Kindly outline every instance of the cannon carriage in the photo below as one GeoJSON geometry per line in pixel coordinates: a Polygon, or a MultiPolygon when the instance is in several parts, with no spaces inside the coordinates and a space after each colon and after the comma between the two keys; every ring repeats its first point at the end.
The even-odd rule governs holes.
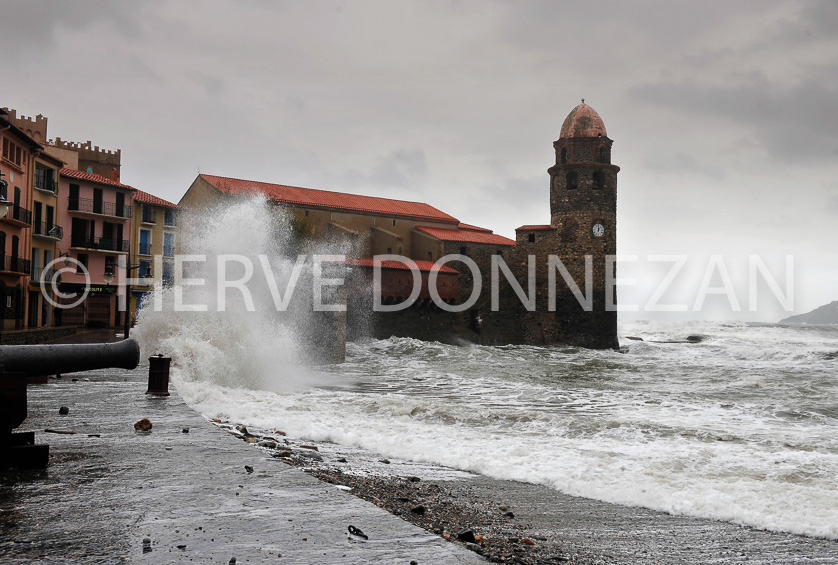
{"type": "Polygon", "coordinates": [[[131,338],[124,341],[113,343],[70,345],[36,345],[0,346],[0,466],[31,467],[44,467],[48,464],[49,445],[35,444],[34,432],[12,432],[27,418],[27,378],[33,377],[109,368],[133,369],[138,365],[140,352],[137,342],[131,338]]]}

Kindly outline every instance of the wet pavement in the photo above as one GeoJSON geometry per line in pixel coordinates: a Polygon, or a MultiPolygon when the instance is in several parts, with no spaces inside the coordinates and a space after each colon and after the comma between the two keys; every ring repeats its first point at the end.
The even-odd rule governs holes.
{"type": "Polygon", "coordinates": [[[484,563],[481,557],[410,524],[376,506],[299,471],[226,433],[188,407],[172,386],[170,398],[146,396],[148,367],[132,370],[102,370],[63,376],[44,385],[29,385],[29,417],[18,431],[35,431],[37,443],[50,444],[50,466],[44,470],[0,470],[0,563],[112,563],[125,561],[147,563],[225,563],[297,563],[484,563]],[[154,424],[150,432],[136,432],[132,424],[145,417],[154,424]],[[362,531],[369,539],[347,533],[350,525],[362,531]],[[69,415],[58,414],[61,406],[69,407],[69,415]],[[45,433],[46,429],[73,433],[45,433]]]}

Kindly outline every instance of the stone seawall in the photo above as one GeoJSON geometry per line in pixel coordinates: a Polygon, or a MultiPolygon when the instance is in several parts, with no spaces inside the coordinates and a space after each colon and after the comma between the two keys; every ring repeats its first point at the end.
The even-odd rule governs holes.
{"type": "Polygon", "coordinates": [[[78,328],[74,327],[57,327],[53,328],[42,328],[36,329],[5,332],[0,337],[0,344],[5,345],[17,345],[40,344],[47,343],[54,340],[76,334],[78,328]]]}

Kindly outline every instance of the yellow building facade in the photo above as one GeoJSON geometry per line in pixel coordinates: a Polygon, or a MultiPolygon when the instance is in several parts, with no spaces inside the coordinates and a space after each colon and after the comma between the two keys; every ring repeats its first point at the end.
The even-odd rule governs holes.
{"type": "Polygon", "coordinates": [[[138,189],[134,196],[133,232],[131,236],[131,277],[139,282],[131,287],[129,308],[132,322],[136,319],[137,310],[143,307],[143,298],[157,285],[171,285],[176,242],[176,231],[179,212],[181,208],[175,204],[138,189]]]}

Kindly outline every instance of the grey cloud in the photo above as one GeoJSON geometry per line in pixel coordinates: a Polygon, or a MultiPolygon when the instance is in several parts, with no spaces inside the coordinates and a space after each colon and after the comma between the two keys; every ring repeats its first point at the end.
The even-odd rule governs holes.
{"type": "Polygon", "coordinates": [[[725,176],[725,171],[719,168],[705,165],[701,163],[693,157],[687,154],[678,152],[670,155],[664,160],[648,158],[644,159],[644,166],[649,169],[668,174],[692,174],[702,176],[714,180],[722,180],[725,176]]]}
{"type": "Polygon", "coordinates": [[[403,149],[394,152],[379,160],[370,178],[373,183],[384,185],[397,185],[410,186],[415,185],[416,181],[425,177],[427,173],[427,165],[424,151],[420,149],[407,150],[403,149]]]}
{"type": "Polygon", "coordinates": [[[60,29],[82,31],[101,21],[114,26],[123,37],[138,37],[141,33],[140,22],[137,17],[143,10],[144,1],[114,2],[106,0],[81,0],[70,2],[59,0],[48,2],[14,1],[4,3],[3,16],[0,20],[0,42],[6,55],[28,54],[34,51],[49,51],[57,48],[57,34],[60,29]]]}
{"type": "MultiPolygon", "coordinates": [[[[755,78],[740,86],[717,87],[690,83],[668,83],[650,84],[632,89],[629,95],[640,103],[655,103],[713,121],[723,119],[740,128],[744,127],[756,132],[761,142],[773,158],[786,161],[793,158],[795,162],[823,159],[838,148],[838,113],[835,102],[838,98],[838,87],[829,80],[818,77],[793,86],[772,84],[763,78],[755,78]]],[[[838,62],[827,72],[838,73],[838,62]]]]}
{"type": "Polygon", "coordinates": [[[378,187],[403,192],[409,189],[416,187],[419,182],[427,177],[428,169],[424,150],[418,149],[400,149],[379,158],[370,171],[366,172],[357,170],[348,171],[344,177],[344,181],[360,189],[372,187],[378,187]]]}
{"type": "Polygon", "coordinates": [[[228,84],[225,79],[221,77],[210,75],[200,71],[185,72],[185,77],[195,83],[202,88],[207,95],[215,97],[224,93],[228,84]]]}

